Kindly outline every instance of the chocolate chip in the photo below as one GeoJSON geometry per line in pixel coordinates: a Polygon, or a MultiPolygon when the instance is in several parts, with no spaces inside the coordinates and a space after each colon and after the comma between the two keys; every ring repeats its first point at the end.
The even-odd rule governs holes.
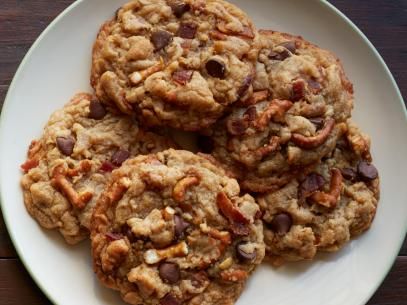
{"type": "Polygon", "coordinates": [[[292,93],[291,100],[295,102],[300,100],[304,98],[305,94],[305,85],[303,81],[301,80],[296,80],[292,85],[292,93]]]}
{"type": "Polygon", "coordinates": [[[351,181],[355,181],[357,175],[355,171],[351,168],[342,168],[341,171],[342,176],[347,180],[351,181]]]}
{"type": "Polygon", "coordinates": [[[272,60],[283,61],[287,58],[291,56],[289,52],[286,50],[284,50],[281,52],[270,51],[268,58],[272,60]]]}
{"type": "Polygon", "coordinates": [[[309,118],[308,120],[316,126],[318,130],[324,126],[324,119],[319,117],[315,118],[309,118]]]}
{"type": "Polygon", "coordinates": [[[96,119],[94,120],[99,120],[103,118],[106,114],[107,113],[105,108],[104,107],[100,102],[96,100],[92,100],[90,103],[89,108],[90,112],[89,113],[89,118],[96,119]]]}
{"type": "Polygon", "coordinates": [[[172,79],[176,82],[181,85],[185,85],[191,80],[193,73],[193,71],[191,70],[181,70],[179,71],[175,71],[172,76],[172,79]]]}
{"type": "Polygon", "coordinates": [[[237,98],[238,100],[244,96],[250,87],[252,83],[254,78],[253,75],[247,75],[243,81],[242,85],[240,87],[237,92],[237,98]]]}
{"type": "Polygon", "coordinates": [[[112,172],[115,168],[115,167],[110,161],[106,161],[104,162],[103,162],[100,168],[101,171],[108,172],[112,172]]]}
{"type": "Polygon", "coordinates": [[[58,148],[61,153],[67,156],[70,156],[73,152],[75,141],[72,137],[57,137],[56,139],[56,143],[58,148]]]}
{"type": "Polygon", "coordinates": [[[285,48],[289,51],[294,54],[295,53],[297,48],[296,45],[295,41],[289,41],[287,42],[282,43],[278,46],[281,46],[285,48]]]}
{"type": "Polygon", "coordinates": [[[244,250],[244,246],[246,245],[246,242],[242,242],[236,245],[236,256],[239,260],[240,261],[246,263],[253,261],[256,257],[257,256],[256,252],[249,253],[244,250]]]}
{"type": "Polygon", "coordinates": [[[178,265],[174,263],[163,263],[158,267],[160,278],[165,282],[170,284],[174,284],[178,282],[180,279],[180,270],[178,265]]]}
{"type": "Polygon", "coordinates": [[[117,150],[113,155],[111,159],[111,162],[116,166],[120,167],[124,161],[125,162],[130,156],[130,152],[129,152],[126,150],[117,150]]]}
{"type": "Polygon", "coordinates": [[[194,39],[198,27],[196,24],[192,23],[181,23],[181,24],[178,30],[177,35],[178,36],[185,39],[194,39]]]}
{"type": "Polygon", "coordinates": [[[181,217],[177,215],[174,215],[174,221],[175,227],[174,232],[175,230],[175,237],[178,239],[183,237],[184,233],[184,231],[191,225],[181,217]]]}
{"type": "Polygon", "coordinates": [[[125,223],[122,227],[121,230],[123,235],[127,237],[130,242],[134,242],[136,241],[136,237],[132,231],[131,227],[125,223]]]}
{"type": "Polygon", "coordinates": [[[378,176],[378,172],[374,165],[367,163],[369,162],[364,161],[360,161],[357,166],[357,170],[359,177],[363,180],[368,181],[376,179],[378,176]]]}
{"type": "Polygon", "coordinates": [[[160,305],[179,305],[181,304],[173,295],[169,294],[168,293],[165,297],[160,300],[160,305]]]}
{"type": "Polygon", "coordinates": [[[232,135],[238,136],[239,135],[243,135],[247,129],[249,124],[247,120],[236,118],[232,119],[228,119],[226,124],[228,132],[232,135]]]}
{"type": "Polygon", "coordinates": [[[225,76],[226,72],[226,68],[224,63],[220,61],[215,59],[208,60],[205,66],[207,71],[210,76],[217,78],[223,79],[225,76]]]}
{"type": "Polygon", "coordinates": [[[151,41],[153,44],[155,48],[155,51],[158,51],[164,48],[171,42],[172,38],[172,34],[166,31],[162,30],[159,30],[151,34],[151,41]]]}
{"type": "Polygon", "coordinates": [[[183,3],[179,2],[174,3],[170,4],[170,6],[174,15],[178,18],[180,18],[182,17],[184,13],[188,12],[190,9],[190,5],[188,4],[183,3]]]}
{"type": "Polygon", "coordinates": [[[212,152],[214,148],[214,143],[212,139],[212,138],[205,136],[199,135],[197,139],[197,145],[200,152],[208,154],[212,153],[212,152]]]}
{"type": "Polygon", "coordinates": [[[319,92],[322,88],[321,84],[315,79],[313,78],[309,79],[308,78],[307,82],[309,86],[312,90],[315,93],[319,92]]]}
{"type": "Polygon", "coordinates": [[[301,184],[299,188],[299,195],[302,199],[307,197],[314,192],[322,188],[326,182],[323,176],[320,175],[315,173],[311,173],[311,174],[307,176],[303,182],[301,184]]]}
{"type": "Polygon", "coordinates": [[[290,231],[293,222],[292,219],[291,215],[290,215],[286,213],[282,213],[275,215],[271,222],[267,226],[276,233],[281,234],[285,234],[290,231]]]}

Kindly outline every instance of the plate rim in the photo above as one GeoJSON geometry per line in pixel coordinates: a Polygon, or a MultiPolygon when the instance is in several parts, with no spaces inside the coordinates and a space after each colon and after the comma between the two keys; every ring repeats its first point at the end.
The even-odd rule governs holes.
{"type": "MultiPolygon", "coordinates": [[[[407,123],[407,107],[397,83],[394,77],[383,58],[371,41],[367,37],[353,22],[353,21],[332,4],[326,0],[313,0],[319,3],[324,10],[329,10],[341,18],[342,21],[364,41],[370,50],[371,50],[383,69],[386,75],[390,80],[392,86],[395,91],[404,113],[405,122],[407,123]]],[[[4,122],[3,117],[7,115],[8,109],[10,92],[14,91],[17,81],[25,66],[34,51],[44,38],[54,27],[63,18],[83,2],[88,0],[76,0],[56,16],[47,26],[35,40],[21,61],[14,75],[6,94],[0,116],[0,135],[4,127],[4,122]]],[[[31,269],[23,254],[11,228],[12,228],[4,209],[5,206],[3,197],[2,184],[0,175],[0,204],[6,229],[9,235],[13,245],[16,250],[18,257],[34,282],[52,304],[59,304],[51,295],[48,288],[43,285],[41,281],[31,269]]],[[[386,267],[386,272],[383,273],[382,278],[378,281],[376,285],[372,285],[365,297],[359,305],[363,305],[367,303],[382,284],[394,263],[403,244],[404,238],[401,238],[393,258],[386,267]]],[[[405,225],[405,236],[407,233],[407,222],[405,225]]]]}

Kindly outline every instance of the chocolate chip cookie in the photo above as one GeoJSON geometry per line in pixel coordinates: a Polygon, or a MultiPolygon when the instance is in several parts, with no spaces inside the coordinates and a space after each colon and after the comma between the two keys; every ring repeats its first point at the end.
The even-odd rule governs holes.
{"type": "Polygon", "coordinates": [[[224,171],[211,161],[211,156],[196,155],[186,151],[169,150],[160,153],[136,157],[125,162],[122,167],[113,172],[111,181],[99,200],[92,218],[92,228],[91,237],[95,272],[101,281],[107,286],[120,291],[124,300],[131,304],[161,304],[165,305],[188,304],[194,305],[233,304],[241,292],[248,276],[264,257],[263,231],[259,208],[251,195],[240,195],[240,189],[237,181],[226,176],[224,171]]]}
{"type": "Polygon", "coordinates": [[[326,158],[309,173],[301,175],[279,190],[268,193],[259,197],[258,200],[263,213],[264,227],[264,234],[267,256],[273,264],[280,265],[288,261],[294,261],[313,258],[318,251],[337,251],[352,238],[367,230],[370,226],[374,218],[379,198],[379,179],[378,172],[372,163],[372,159],[370,155],[370,139],[357,128],[354,124],[350,123],[344,135],[340,138],[332,155],[326,158]]]}
{"type": "Polygon", "coordinates": [[[28,153],[28,160],[21,166],[25,173],[21,180],[26,208],[32,217],[36,219],[40,225],[48,229],[57,229],[69,244],[77,243],[89,235],[90,219],[96,201],[113,169],[120,167],[123,162],[131,156],[164,150],[172,146],[171,142],[165,138],[152,133],[141,130],[133,119],[126,116],[107,113],[104,106],[94,97],[89,94],[77,94],[64,108],[53,113],[44,129],[42,137],[38,140],[32,141],[28,153]]]}
{"type": "Polygon", "coordinates": [[[254,83],[255,95],[246,102],[249,104],[267,98],[291,100],[294,104],[296,114],[303,117],[318,120],[330,117],[334,118],[336,122],[344,122],[350,117],[353,106],[353,86],[347,77],[339,60],[334,54],[315,45],[299,37],[288,34],[274,31],[260,30],[259,43],[260,50],[256,70],[256,78],[254,83]]]}
{"type": "Polygon", "coordinates": [[[257,51],[253,46],[257,33],[252,23],[245,13],[233,5],[222,0],[133,0],[118,10],[115,19],[104,24],[99,33],[93,51],[91,82],[99,98],[108,105],[117,107],[124,113],[135,113],[149,126],[165,125],[189,131],[195,131],[213,124],[222,114],[227,106],[249,95],[252,89],[257,51]]]}

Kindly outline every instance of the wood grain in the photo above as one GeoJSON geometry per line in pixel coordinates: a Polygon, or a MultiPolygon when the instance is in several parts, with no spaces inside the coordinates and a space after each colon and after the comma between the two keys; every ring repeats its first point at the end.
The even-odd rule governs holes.
{"type": "MultiPolygon", "coordinates": [[[[403,96],[407,98],[407,0],[382,1],[378,0],[363,1],[343,0],[333,0],[329,1],[347,15],[367,36],[380,52],[393,74],[399,86],[403,96]]],[[[74,0],[2,0],[0,7],[0,111],[9,85],[19,64],[29,48],[37,37],[56,16],[74,0]]],[[[35,305],[39,304],[46,305],[51,304],[37,287],[24,268],[18,258],[9,238],[1,214],[0,217],[0,305],[35,305]]],[[[378,291],[377,291],[367,305],[407,305],[407,242],[405,241],[395,264],[378,291]]]]}

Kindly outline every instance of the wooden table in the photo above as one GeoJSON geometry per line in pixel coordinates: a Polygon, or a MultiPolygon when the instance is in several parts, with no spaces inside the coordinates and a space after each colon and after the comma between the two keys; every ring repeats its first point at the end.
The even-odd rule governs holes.
{"type": "MultiPolygon", "coordinates": [[[[344,0],[332,0],[331,2],[355,22],[369,38],[383,56],[399,85],[405,100],[407,97],[407,0],[394,0],[390,1],[374,0],[366,1],[344,0]]],[[[74,0],[2,0],[0,6],[0,110],[9,85],[18,66],[23,57],[33,42],[52,20],[74,0]]],[[[37,287],[22,265],[8,236],[3,220],[0,214],[0,305],[20,305],[51,304],[37,287]]],[[[369,302],[368,305],[407,305],[407,242],[405,242],[391,271],[379,289],[369,302]]]]}

